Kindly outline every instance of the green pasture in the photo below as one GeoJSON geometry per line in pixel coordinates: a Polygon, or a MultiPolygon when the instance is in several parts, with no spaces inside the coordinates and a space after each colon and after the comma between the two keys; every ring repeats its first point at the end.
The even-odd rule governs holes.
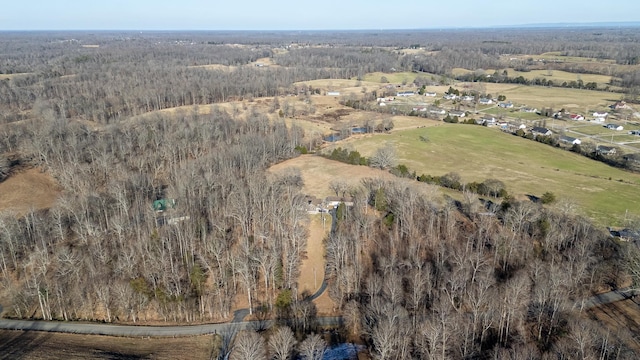
{"type": "Polygon", "coordinates": [[[609,136],[613,134],[622,133],[615,130],[611,130],[606,128],[602,125],[586,125],[584,126],[572,126],[567,128],[567,130],[572,131],[579,133],[588,135],[609,136]]]}
{"type": "Polygon", "coordinates": [[[601,109],[619,100],[620,94],[606,92],[564,88],[535,86],[513,86],[505,89],[499,93],[505,95],[510,102],[521,104],[525,104],[530,107],[535,107],[539,109],[549,107],[557,110],[564,108],[569,111],[584,112],[590,109],[601,109]]]}
{"type": "MultiPolygon", "coordinates": [[[[449,172],[458,172],[464,182],[481,181],[490,178],[502,179],[510,193],[520,198],[529,195],[541,196],[545,191],[551,191],[560,199],[565,199],[576,203],[584,214],[592,218],[602,225],[621,224],[626,210],[640,216],[640,175],[627,172],[570,152],[481,126],[457,124],[443,124],[432,127],[398,131],[348,141],[348,146],[367,156],[373,155],[378,148],[391,144],[396,148],[399,162],[420,174],[443,175],[449,172]],[[429,141],[421,141],[421,136],[429,141]]],[[[332,146],[346,146],[339,143],[332,146]]]]}

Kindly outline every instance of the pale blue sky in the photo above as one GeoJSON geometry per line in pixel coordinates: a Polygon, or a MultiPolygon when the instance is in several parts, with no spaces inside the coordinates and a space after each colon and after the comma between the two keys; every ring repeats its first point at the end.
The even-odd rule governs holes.
{"type": "Polygon", "coordinates": [[[328,29],[406,29],[427,28],[482,27],[539,23],[567,23],[640,21],[640,0],[619,0],[612,3],[600,0],[484,0],[407,0],[403,1],[357,0],[247,0],[243,1],[223,0],[8,0],[0,8],[0,30],[167,30],[283,30],[296,29],[305,30],[328,29]]]}

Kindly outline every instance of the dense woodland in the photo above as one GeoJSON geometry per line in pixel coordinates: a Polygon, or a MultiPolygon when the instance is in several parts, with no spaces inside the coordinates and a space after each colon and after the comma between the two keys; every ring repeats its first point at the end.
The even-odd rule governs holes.
{"type": "MultiPolygon", "coordinates": [[[[245,116],[219,110],[199,115],[197,105],[294,93],[293,82],[312,79],[357,77],[373,71],[416,70],[447,76],[455,66],[472,69],[505,67],[499,55],[557,51],[567,55],[612,59],[622,67],[610,67],[627,87],[640,86],[640,73],[623,66],[639,63],[640,44],[637,29],[585,29],[575,32],[541,29],[467,31],[256,33],[4,33],[0,34],[0,182],[23,167],[36,167],[53,176],[63,190],[52,208],[20,214],[0,211],[0,278],[9,316],[20,318],[137,322],[144,321],[201,322],[229,319],[237,300],[290,324],[300,340],[315,328],[306,322],[314,312],[295,288],[308,234],[301,175],[295,171],[275,176],[265,170],[271,165],[299,155],[297,150],[315,141],[298,128],[254,111],[245,116]],[[188,105],[192,111],[140,116],[157,110],[188,105]],[[278,66],[267,67],[243,66],[267,56],[278,66]],[[155,212],[153,202],[162,199],[176,201],[163,212],[155,212]],[[416,45],[433,52],[429,55],[412,55],[405,50],[416,45]],[[303,326],[286,321],[303,313],[303,326]],[[224,69],[199,67],[213,64],[230,66],[224,69]],[[24,74],[8,79],[1,74],[24,74]]],[[[635,335],[624,329],[609,333],[585,314],[584,301],[596,288],[617,287],[626,275],[622,248],[590,223],[568,211],[559,214],[534,203],[482,198],[466,192],[463,201],[441,201],[422,195],[425,185],[400,179],[392,183],[371,179],[350,191],[356,205],[337,210],[335,229],[325,241],[329,292],[344,317],[347,337],[363,342],[376,359],[441,358],[632,358],[633,350],[627,346],[635,335]]],[[[292,333],[282,326],[267,341],[251,332],[237,337],[234,357],[244,349],[256,360],[270,355],[283,359],[294,353],[292,333]]],[[[307,336],[296,351],[314,359],[325,345],[320,336],[307,336]]]]}

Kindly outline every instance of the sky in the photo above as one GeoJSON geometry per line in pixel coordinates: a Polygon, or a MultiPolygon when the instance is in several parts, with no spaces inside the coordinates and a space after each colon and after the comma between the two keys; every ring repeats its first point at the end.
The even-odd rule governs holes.
{"type": "Polygon", "coordinates": [[[421,0],[390,1],[369,0],[195,0],[10,0],[2,4],[0,12],[0,30],[335,30],[376,29],[417,29],[485,27],[550,23],[640,22],[640,0],[619,0],[614,2],[589,0],[421,0]]]}

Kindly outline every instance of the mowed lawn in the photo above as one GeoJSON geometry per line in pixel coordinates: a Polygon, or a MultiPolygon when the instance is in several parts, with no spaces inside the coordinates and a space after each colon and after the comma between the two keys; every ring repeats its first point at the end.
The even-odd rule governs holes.
{"type": "Polygon", "coordinates": [[[592,218],[602,225],[622,224],[627,209],[629,216],[640,216],[640,175],[626,172],[576,154],[481,126],[457,124],[443,124],[439,126],[401,131],[344,141],[334,145],[356,149],[366,156],[371,156],[378,148],[392,143],[397,150],[399,161],[419,174],[442,175],[454,171],[461,175],[463,182],[482,181],[488,178],[500,179],[506,184],[509,192],[519,198],[529,195],[540,196],[547,191],[551,191],[560,199],[572,201],[580,207],[580,212],[592,218]],[[427,142],[421,140],[420,136],[427,138],[427,142]]]}

